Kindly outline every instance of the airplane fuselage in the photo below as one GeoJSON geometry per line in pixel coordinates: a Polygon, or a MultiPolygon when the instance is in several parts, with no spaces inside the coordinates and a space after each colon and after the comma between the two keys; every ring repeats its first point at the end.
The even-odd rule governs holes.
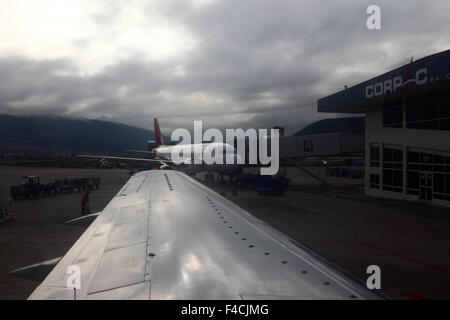
{"type": "Polygon", "coordinates": [[[174,161],[173,154],[175,152],[179,155],[181,162],[175,165],[190,173],[194,173],[202,171],[217,172],[224,174],[231,175],[242,172],[241,157],[236,150],[229,144],[217,142],[217,143],[188,144],[184,144],[173,146],[161,146],[153,150],[156,156],[161,159],[164,160],[174,161]],[[206,163],[203,157],[206,148],[213,148],[221,151],[219,156],[223,157],[223,163],[206,163]],[[233,163],[227,164],[225,159],[226,153],[232,155],[233,163]]]}

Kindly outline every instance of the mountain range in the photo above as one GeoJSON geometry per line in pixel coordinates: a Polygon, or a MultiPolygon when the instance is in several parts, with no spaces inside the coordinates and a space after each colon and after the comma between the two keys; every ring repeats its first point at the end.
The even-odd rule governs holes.
{"type": "Polygon", "coordinates": [[[154,132],[132,126],[99,120],[88,120],[59,117],[35,116],[20,116],[0,115],[0,151],[28,152],[37,154],[52,153],[73,153],[78,152],[120,154],[126,149],[132,149],[147,150],[147,141],[154,139],[154,132]]]}

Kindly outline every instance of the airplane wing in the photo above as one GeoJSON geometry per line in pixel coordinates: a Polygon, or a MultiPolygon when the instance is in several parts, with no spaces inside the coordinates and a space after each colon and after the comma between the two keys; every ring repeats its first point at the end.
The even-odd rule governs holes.
{"type": "Polygon", "coordinates": [[[173,161],[163,159],[165,160],[152,159],[144,158],[124,157],[111,156],[103,155],[75,155],[78,157],[91,158],[108,159],[127,160],[137,161],[150,162],[156,162],[164,164],[164,162],[171,162],[173,161]]]}
{"type": "Polygon", "coordinates": [[[353,299],[379,299],[377,295],[337,270],[290,238],[185,174],[177,171],[152,170],[139,173],[132,177],[110,202],[28,299],[353,299]],[[66,287],[66,281],[71,275],[67,273],[68,266],[79,266],[81,273],[81,288],[75,291],[66,287]]]}
{"type": "Polygon", "coordinates": [[[129,149],[125,149],[124,151],[129,152],[139,153],[150,154],[155,154],[153,155],[157,154],[153,151],[139,150],[137,150],[129,149]]]}
{"type": "Polygon", "coordinates": [[[75,155],[78,157],[89,158],[108,159],[125,160],[132,161],[153,162],[157,162],[161,164],[164,164],[171,163],[179,165],[186,164],[191,164],[194,160],[190,158],[183,158],[179,161],[177,162],[166,159],[150,159],[146,158],[124,157],[110,156],[104,155],[75,155]]]}

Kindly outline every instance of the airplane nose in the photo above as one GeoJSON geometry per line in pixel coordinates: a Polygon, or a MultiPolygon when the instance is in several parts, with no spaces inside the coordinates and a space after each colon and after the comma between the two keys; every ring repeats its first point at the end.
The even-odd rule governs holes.
{"type": "Polygon", "coordinates": [[[235,172],[238,173],[242,173],[243,171],[243,164],[241,164],[242,160],[241,162],[242,159],[239,154],[235,154],[234,158],[234,162],[235,172]]]}

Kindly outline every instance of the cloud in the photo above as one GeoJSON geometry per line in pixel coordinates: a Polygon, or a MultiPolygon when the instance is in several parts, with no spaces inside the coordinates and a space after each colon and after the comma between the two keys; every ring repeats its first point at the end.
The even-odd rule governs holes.
{"type": "Polygon", "coordinates": [[[417,58],[450,48],[450,29],[447,20],[450,3],[444,0],[430,2],[415,0],[377,1],[382,10],[382,30],[370,31],[365,27],[366,9],[371,1],[270,1],[266,0],[188,1],[96,1],[94,6],[91,1],[47,1],[43,8],[26,0],[0,3],[0,37],[7,40],[0,43],[0,112],[19,114],[47,114],[86,118],[104,118],[151,129],[153,117],[158,116],[167,135],[176,127],[191,127],[193,120],[205,120],[205,126],[224,127],[270,127],[280,125],[294,130],[320,118],[334,116],[315,112],[317,99],[406,63],[412,55],[417,58]]]}

